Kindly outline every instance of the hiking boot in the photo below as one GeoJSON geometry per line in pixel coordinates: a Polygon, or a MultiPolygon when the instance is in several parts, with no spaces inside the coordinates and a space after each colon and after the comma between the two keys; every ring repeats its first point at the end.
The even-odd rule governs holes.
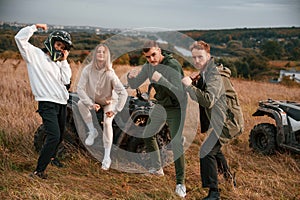
{"type": "Polygon", "coordinates": [[[153,168],[148,171],[151,175],[161,176],[164,176],[164,173],[163,168],[158,169],[158,170],[153,168]]]}
{"type": "Polygon", "coordinates": [[[203,200],[220,200],[220,195],[219,191],[215,191],[209,190],[209,192],[208,197],[207,195],[204,199],[203,197],[203,200]]]}
{"type": "Polygon", "coordinates": [[[57,167],[60,168],[64,167],[64,165],[56,158],[52,158],[50,162],[51,164],[52,165],[57,167]]]}
{"type": "Polygon", "coordinates": [[[94,140],[98,135],[98,133],[96,129],[93,130],[95,131],[92,131],[88,132],[88,136],[85,141],[85,144],[88,146],[90,146],[94,144],[94,140]]]}
{"type": "Polygon", "coordinates": [[[187,196],[186,195],[186,189],[185,185],[181,184],[177,184],[176,187],[175,192],[178,196],[183,197],[187,196]]]}
{"type": "Polygon", "coordinates": [[[107,160],[103,160],[102,163],[102,167],[100,167],[104,170],[108,170],[110,167],[111,163],[111,159],[105,159],[107,160]]]}
{"type": "Polygon", "coordinates": [[[28,175],[32,178],[33,178],[37,177],[43,179],[47,179],[48,175],[43,172],[44,171],[40,172],[35,171],[32,173],[28,175]]]}

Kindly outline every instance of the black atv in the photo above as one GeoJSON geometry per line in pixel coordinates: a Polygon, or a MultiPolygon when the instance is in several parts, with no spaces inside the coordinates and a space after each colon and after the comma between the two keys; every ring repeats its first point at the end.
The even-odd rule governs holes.
{"type": "MultiPolygon", "coordinates": [[[[113,121],[113,130],[114,134],[113,143],[114,149],[120,149],[125,151],[119,152],[118,155],[125,154],[122,156],[128,158],[133,157],[136,162],[142,162],[148,160],[146,156],[146,147],[142,135],[142,127],[146,126],[147,121],[149,117],[149,111],[156,103],[156,101],[148,99],[151,88],[150,84],[148,91],[149,92],[141,93],[140,89],[136,89],[136,96],[128,96],[127,101],[122,111],[116,115],[113,121]],[[127,156],[131,153],[138,153],[133,156],[127,156]]],[[[61,156],[66,150],[68,146],[78,147],[84,150],[89,150],[92,154],[100,149],[96,150],[91,147],[85,146],[83,142],[85,140],[87,129],[82,119],[77,106],[79,99],[77,93],[69,93],[69,98],[67,106],[67,116],[66,131],[63,137],[64,140],[61,144],[58,150],[58,155],[61,156]]],[[[169,129],[166,123],[156,136],[161,152],[165,152],[170,149],[170,143],[171,139],[169,129]]],[[[40,151],[44,142],[46,134],[44,130],[43,123],[36,131],[34,135],[34,145],[36,152],[40,151]]],[[[97,121],[99,126],[97,128],[99,131],[103,126],[103,108],[93,114],[93,122],[97,121]]],[[[95,142],[94,146],[101,146],[102,136],[100,133],[101,137],[98,136],[98,143],[95,142]]],[[[163,155],[163,161],[167,159],[165,154],[163,155]]],[[[92,155],[97,158],[98,155],[92,155]]]]}
{"type": "Polygon", "coordinates": [[[249,138],[249,146],[254,150],[265,155],[269,155],[273,153],[277,150],[285,149],[293,152],[300,153],[300,103],[295,102],[291,101],[280,101],[269,99],[268,100],[259,102],[259,106],[253,116],[268,116],[275,120],[275,124],[267,123],[263,123],[255,125],[253,129],[251,130],[249,138]]]}

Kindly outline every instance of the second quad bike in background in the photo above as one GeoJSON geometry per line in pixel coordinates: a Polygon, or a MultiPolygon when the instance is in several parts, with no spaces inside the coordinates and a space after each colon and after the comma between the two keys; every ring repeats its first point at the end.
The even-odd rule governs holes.
{"type": "Polygon", "coordinates": [[[254,126],[250,133],[249,138],[249,146],[254,150],[265,155],[269,155],[280,149],[284,149],[289,150],[293,152],[300,153],[300,103],[292,101],[281,101],[269,99],[265,101],[260,101],[257,109],[253,116],[263,116],[265,115],[273,119],[274,119],[274,124],[268,123],[261,123],[254,126]]]}

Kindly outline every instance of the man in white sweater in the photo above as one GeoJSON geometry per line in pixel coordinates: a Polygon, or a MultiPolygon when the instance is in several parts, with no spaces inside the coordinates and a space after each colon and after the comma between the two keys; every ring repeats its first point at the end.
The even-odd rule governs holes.
{"type": "Polygon", "coordinates": [[[38,102],[38,111],[42,119],[47,135],[39,157],[36,169],[31,175],[32,177],[36,176],[43,179],[47,178],[47,176],[44,172],[50,162],[58,166],[62,166],[56,159],[57,148],[62,140],[62,136],[65,130],[66,110],[67,101],[69,97],[66,85],[70,84],[71,74],[71,68],[67,61],[69,51],[72,46],[71,38],[69,33],[65,31],[55,31],[50,34],[44,43],[45,48],[41,49],[30,44],[29,41],[30,37],[39,29],[47,30],[47,24],[35,24],[37,25],[28,26],[23,28],[16,34],[15,39],[19,50],[24,60],[26,61],[31,88],[36,101],[38,102]]]}

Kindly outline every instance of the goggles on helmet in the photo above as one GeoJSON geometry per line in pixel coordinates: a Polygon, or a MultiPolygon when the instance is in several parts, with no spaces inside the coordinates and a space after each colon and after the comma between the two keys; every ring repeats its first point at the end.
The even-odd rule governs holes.
{"type": "Polygon", "coordinates": [[[69,33],[65,31],[55,31],[51,33],[45,41],[44,44],[46,48],[49,53],[52,60],[56,62],[58,60],[62,57],[63,57],[63,53],[60,51],[55,49],[54,46],[55,41],[60,41],[64,43],[65,45],[65,50],[70,50],[73,45],[71,39],[71,37],[69,33]]]}

